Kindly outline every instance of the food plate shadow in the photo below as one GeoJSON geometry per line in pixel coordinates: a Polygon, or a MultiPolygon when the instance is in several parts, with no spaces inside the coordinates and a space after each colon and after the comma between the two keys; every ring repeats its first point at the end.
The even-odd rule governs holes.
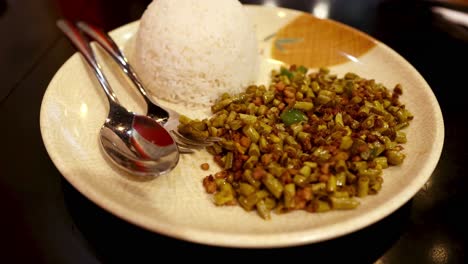
{"type": "Polygon", "coordinates": [[[175,239],[143,229],[121,219],[101,208],[85,197],[66,181],[62,179],[65,203],[74,223],[74,227],[87,242],[89,247],[102,263],[138,263],[145,260],[157,258],[162,259],[170,258],[171,260],[184,259],[198,259],[202,260],[221,259],[239,260],[246,259],[288,259],[308,256],[318,260],[325,260],[329,263],[338,263],[344,261],[352,263],[373,263],[388,251],[399,239],[408,227],[412,203],[411,200],[393,213],[382,220],[365,228],[345,236],[323,242],[300,246],[270,249],[242,249],[207,246],[175,239]],[[356,251],[356,247],[350,245],[358,245],[361,249],[356,251]],[[183,254],[173,254],[178,251],[183,254]]]}

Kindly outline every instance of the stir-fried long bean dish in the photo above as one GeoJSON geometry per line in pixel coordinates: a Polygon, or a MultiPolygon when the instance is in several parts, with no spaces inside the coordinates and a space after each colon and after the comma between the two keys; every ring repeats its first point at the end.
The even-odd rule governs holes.
{"type": "Polygon", "coordinates": [[[359,198],[378,193],[384,183],[383,170],[391,166],[400,165],[404,160],[403,145],[407,140],[403,129],[409,125],[413,116],[398,99],[403,91],[401,85],[397,84],[392,91],[374,80],[361,77],[353,73],[347,73],[341,79],[324,68],[312,73],[305,67],[292,65],[272,71],[271,82],[268,86],[248,86],[244,92],[235,95],[223,94],[211,108],[213,117],[202,120],[194,120],[182,115],[179,130],[182,134],[195,138],[215,136],[223,139],[207,149],[221,169],[215,174],[206,176],[202,182],[206,192],[212,194],[216,205],[239,205],[247,211],[256,210],[263,219],[270,219],[272,212],[283,213],[295,210],[305,210],[312,213],[355,208],[359,205],[359,198]]]}

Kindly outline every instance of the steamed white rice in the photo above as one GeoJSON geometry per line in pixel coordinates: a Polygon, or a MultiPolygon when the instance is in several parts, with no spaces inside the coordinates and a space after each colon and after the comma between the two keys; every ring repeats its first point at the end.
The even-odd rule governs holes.
{"type": "Polygon", "coordinates": [[[142,16],[136,38],[134,56],[134,65],[145,86],[156,97],[190,106],[210,106],[221,93],[238,93],[247,85],[254,83],[258,70],[258,55],[257,41],[254,27],[241,3],[236,0],[154,0],[147,8],[142,16]]]}

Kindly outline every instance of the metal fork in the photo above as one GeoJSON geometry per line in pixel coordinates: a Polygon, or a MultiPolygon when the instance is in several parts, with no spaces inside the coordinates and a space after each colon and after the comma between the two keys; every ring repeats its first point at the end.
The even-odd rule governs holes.
{"type": "Polygon", "coordinates": [[[164,108],[159,105],[152,97],[148,96],[148,93],[136,73],[131,66],[123,53],[111,37],[104,31],[94,26],[81,21],[77,23],[77,27],[92,39],[96,41],[118,64],[129,78],[135,85],[147,104],[147,115],[160,123],[175,136],[174,138],[178,145],[179,149],[182,153],[189,153],[193,152],[193,149],[198,149],[210,146],[215,142],[219,141],[221,138],[213,137],[209,137],[203,140],[194,139],[188,138],[179,133],[177,130],[179,123],[179,118],[180,114],[174,110],[166,107],[164,108]]]}

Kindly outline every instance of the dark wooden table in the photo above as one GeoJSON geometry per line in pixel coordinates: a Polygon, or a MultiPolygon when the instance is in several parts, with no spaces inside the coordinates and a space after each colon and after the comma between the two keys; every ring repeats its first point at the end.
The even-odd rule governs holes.
{"type": "MultiPolygon", "coordinates": [[[[73,53],[74,49],[54,25],[59,17],[88,20],[110,30],[139,18],[150,0],[119,1],[103,0],[58,1],[48,0],[0,0],[0,135],[2,150],[0,155],[0,263],[143,263],[177,259],[223,261],[241,259],[278,260],[282,258],[308,263],[438,263],[467,263],[465,252],[468,235],[467,223],[468,173],[462,166],[468,162],[467,98],[463,95],[468,88],[468,40],[466,27],[450,23],[431,12],[430,3],[421,1],[338,0],[324,1],[312,0],[240,1],[251,4],[271,4],[310,12],[318,2],[329,2],[329,18],[342,22],[363,31],[385,43],[405,57],[425,78],[433,90],[441,106],[445,123],[445,141],[442,156],[432,176],[432,184],[418,192],[416,196],[394,213],[373,225],[349,235],[321,243],[293,248],[253,250],[209,247],[177,240],[146,231],[126,222],[103,210],[83,196],[63,178],[49,158],[42,141],[39,128],[39,113],[42,97],[50,80],[59,68],[73,53]]],[[[453,1],[461,4],[460,9],[466,11],[467,1],[453,1]]]]}

